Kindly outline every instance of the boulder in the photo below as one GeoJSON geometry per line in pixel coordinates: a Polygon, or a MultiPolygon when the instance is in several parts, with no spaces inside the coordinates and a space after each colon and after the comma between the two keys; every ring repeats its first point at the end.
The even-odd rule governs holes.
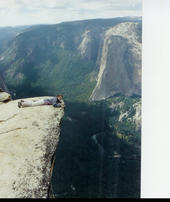
{"type": "Polygon", "coordinates": [[[2,102],[6,102],[11,100],[11,95],[10,94],[6,92],[0,91],[0,104],[2,102]]]}

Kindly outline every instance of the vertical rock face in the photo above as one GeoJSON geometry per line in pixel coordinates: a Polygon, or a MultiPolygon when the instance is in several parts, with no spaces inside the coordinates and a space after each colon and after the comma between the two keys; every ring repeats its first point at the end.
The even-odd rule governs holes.
{"type": "Polygon", "coordinates": [[[95,30],[90,29],[88,30],[89,29],[85,30],[83,34],[81,36],[81,41],[79,45],[78,46],[77,51],[78,49],[78,54],[79,54],[85,59],[86,59],[96,62],[98,53],[99,45],[101,38],[101,34],[95,31],[95,30]]]}
{"type": "Polygon", "coordinates": [[[90,59],[91,51],[92,53],[91,48],[91,46],[92,38],[90,34],[90,32],[91,31],[87,30],[83,33],[82,38],[82,40],[78,48],[78,51],[79,49],[81,55],[85,58],[86,58],[90,59]]]}
{"type": "Polygon", "coordinates": [[[100,63],[100,68],[98,76],[97,84],[91,96],[91,100],[99,100],[104,99],[119,93],[128,96],[135,94],[140,95],[141,93],[141,43],[139,39],[138,30],[138,23],[128,22],[124,23],[121,23],[109,29],[105,32],[103,48],[100,63]]]}
{"type": "Polygon", "coordinates": [[[61,90],[65,94],[69,95],[69,100],[74,96],[76,100],[83,97],[85,91],[88,92],[85,96],[94,100],[101,100],[119,94],[127,96],[134,94],[141,95],[141,45],[142,23],[141,19],[135,18],[114,18],[112,19],[100,19],[61,23],[54,25],[49,25],[33,26],[16,36],[6,49],[0,55],[0,69],[11,92],[15,90],[17,97],[37,96],[36,91],[41,92],[38,96],[41,95],[54,93],[61,90]],[[30,92],[22,92],[23,86],[28,86],[30,92]],[[75,91],[77,95],[75,97],[75,91]]]}
{"type": "MultiPolygon", "coordinates": [[[[56,149],[59,138],[60,130],[60,126],[61,120],[64,114],[64,110],[60,108],[55,108],[52,106],[42,106],[23,108],[17,108],[17,100],[6,103],[1,103],[0,106],[0,198],[47,198],[50,183],[51,175],[51,164],[52,158],[56,149]]],[[[33,100],[39,99],[41,98],[33,98],[33,100]]]]}

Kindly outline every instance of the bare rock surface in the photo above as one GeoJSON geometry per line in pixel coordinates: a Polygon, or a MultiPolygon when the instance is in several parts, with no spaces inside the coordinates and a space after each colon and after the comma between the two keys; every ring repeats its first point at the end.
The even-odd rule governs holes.
{"type": "MultiPolygon", "coordinates": [[[[23,108],[18,108],[17,105],[18,100],[2,103],[0,105],[0,198],[48,198],[48,192],[51,176],[51,161],[56,149],[59,140],[60,130],[60,126],[61,120],[64,114],[64,110],[60,108],[55,108],[51,105],[40,106],[23,108]]],[[[36,100],[41,99],[46,97],[38,97],[34,98],[27,98],[27,100],[36,100]]]]}
{"type": "Polygon", "coordinates": [[[5,92],[0,92],[0,104],[3,102],[10,101],[11,99],[11,95],[9,93],[5,92]]]}
{"type": "Polygon", "coordinates": [[[134,94],[139,96],[141,93],[141,43],[138,39],[138,23],[128,22],[124,23],[121,23],[109,29],[105,32],[104,39],[103,48],[101,56],[100,64],[97,82],[96,86],[93,91],[91,97],[92,100],[101,100],[119,94],[130,96],[134,94]]]}

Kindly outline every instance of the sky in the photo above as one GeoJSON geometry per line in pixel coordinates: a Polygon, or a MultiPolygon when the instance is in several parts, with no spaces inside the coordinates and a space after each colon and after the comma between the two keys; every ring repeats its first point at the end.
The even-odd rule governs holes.
{"type": "Polygon", "coordinates": [[[45,24],[55,24],[66,21],[82,20],[86,19],[105,18],[110,18],[126,16],[142,16],[142,0],[0,0],[0,26],[11,26],[22,25],[45,24]]]}

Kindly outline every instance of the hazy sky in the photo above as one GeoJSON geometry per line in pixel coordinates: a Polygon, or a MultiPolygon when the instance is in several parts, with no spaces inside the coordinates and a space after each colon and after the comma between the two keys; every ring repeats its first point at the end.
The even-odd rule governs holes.
{"type": "Polygon", "coordinates": [[[81,20],[85,19],[104,18],[109,18],[125,16],[142,16],[142,0],[0,0],[0,26],[28,25],[33,24],[54,24],[65,21],[81,20]]]}

